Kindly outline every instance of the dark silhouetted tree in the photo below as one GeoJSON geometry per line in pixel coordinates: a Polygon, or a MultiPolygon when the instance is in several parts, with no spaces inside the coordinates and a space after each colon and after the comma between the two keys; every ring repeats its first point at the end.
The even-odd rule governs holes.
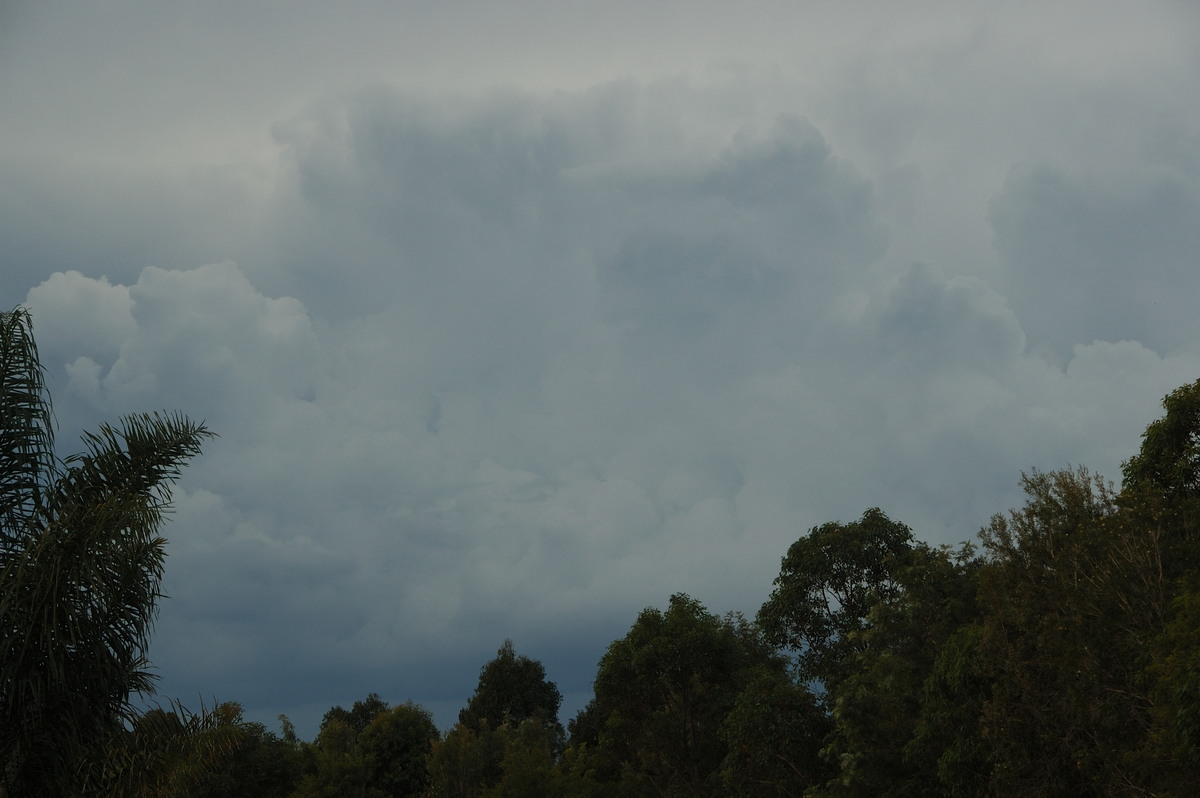
{"type": "Polygon", "coordinates": [[[903,592],[896,573],[906,565],[914,547],[910,528],[889,518],[880,510],[872,507],[856,523],[831,522],[815,528],[791,545],[783,561],[773,592],[758,614],[758,623],[771,643],[794,652],[800,677],[806,681],[818,681],[829,687],[843,675],[843,667],[851,653],[863,645],[857,634],[866,628],[868,613],[874,604],[891,600],[903,592]]]}
{"type": "Polygon", "coordinates": [[[155,613],[165,554],[159,531],[170,502],[169,487],[210,432],[181,415],[136,414],[83,436],[85,451],[61,461],[55,457],[51,410],[28,313],[21,309],[0,316],[0,635],[0,794],[77,795],[80,761],[137,715],[130,696],[152,691],[144,654],[155,613]]]}
{"type": "Polygon", "coordinates": [[[538,661],[516,654],[511,640],[505,640],[496,657],[482,667],[476,690],[459,716],[459,722],[477,730],[485,723],[494,730],[507,721],[515,726],[528,719],[536,719],[551,726],[558,725],[558,713],[562,698],[555,683],[547,680],[544,666],[538,661]]]}

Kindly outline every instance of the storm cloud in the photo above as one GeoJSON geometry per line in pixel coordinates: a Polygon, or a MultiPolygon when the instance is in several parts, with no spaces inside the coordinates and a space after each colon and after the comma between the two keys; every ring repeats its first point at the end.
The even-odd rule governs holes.
{"type": "Polygon", "coordinates": [[[253,4],[219,15],[130,2],[73,17],[57,4],[10,6],[0,78],[0,290],[31,309],[66,449],[76,431],[131,411],[167,407],[204,420],[218,434],[176,489],[163,605],[151,653],[167,696],[241,701],[255,720],[287,712],[310,737],[323,710],[371,693],[426,704],[448,725],[502,639],[544,662],[574,711],[586,700],[596,659],[642,608],[685,590],[715,610],[756,611],[789,544],[810,527],[878,506],[932,543],[963,541],[1017,500],[1020,471],[1082,464],[1115,479],[1165,393],[1200,374],[1199,286],[1200,104],[1193,100],[1200,26],[1181,5],[1046,4],[1037,25],[986,4],[917,4],[905,15],[881,3],[866,20],[813,3],[762,3],[734,12],[701,4],[570,9],[538,3],[375,7],[253,4]]]}

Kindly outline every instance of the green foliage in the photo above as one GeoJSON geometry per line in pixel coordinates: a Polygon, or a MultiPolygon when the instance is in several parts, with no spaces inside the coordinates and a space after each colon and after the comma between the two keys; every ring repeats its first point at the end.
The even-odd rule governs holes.
{"type": "Polygon", "coordinates": [[[505,754],[504,736],[484,722],[477,729],[459,723],[448,732],[443,740],[434,742],[429,760],[431,783],[429,794],[432,798],[474,798],[485,795],[487,790],[498,781],[502,773],[500,766],[505,754]]]}
{"type": "Polygon", "coordinates": [[[77,794],[88,795],[119,796],[123,798],[189,798],[205,794],[204,787],[226,763],[243,738],[240,706],[234,703],[220,704],[211,711],[191,713],[176,702],[170,709],[154,708],[135,718],[129,728],[116,731],[85,755],[78,768],[77,794]]]}
{"type": "MultiPolygon", "coordinates": [[[[1175,390],[1162,401],[1167,414],[1147,427],[1139,453],[1124,464],[1124,482],[1119,504],[1128,526],[1141,529],[1151,542],[1149,561],[1140,570],[1156,577],[1143,581],[1146,594],[1157,590],[1155,609],[1165,605],[1158,633],[1150,641],[1151,660],[1144,674],[1153,711],[1147,745],[1139,755],[1146,781],[1157,794],[1175,796],[1192,795],[1200,779],[1200,613],[1200,398],[1200,381],[1175,390]]],[[[1149,630],[1157,630],[1154,624],[1145,624],[1149,630]]]]}
{"type": "Polygon", "coordinates": [[[6,552],[21,545],[27,524],[32,524],[41,511],[43,494],[50,489],[57,471],[51,406],[44,384],[44,372],[32,332],[32,323],[27,312],[19,308],[10,313],[0,313],[0,549],[6,552]]]}
{"type": "Polygon", "coordinates": [[[989,747],[980,735],[979,720],[984,705],[990,696],[991,686],[979,654],[981,627],[976,623],[960,626],[939,647],[933,666],[923,685],[920,712],[915,724],[912,738],[905,748],[905,757],[936,776],[937,792],[949,796],[973,796],[986,794],[993,766],[989,747]]]}
{"type": "Polygon", "coordinates": [[[561,791],[561,779],[554,764],[563,747],[563,729],[557,718],[562,697],[555,683],[547,680],[544,666],[538,661],[516,654],[511,640],[505,640],[496,657],[482,667],[477,688],[459,717],[459,722],[442,741],[435,743],[430,760],[431,796],[556,795],[561,791]]]}
{"type": "Polygon", "coordinates": [[[410,701],[378,713],[358,737],[359,748],[367,764],[369,785],[383,795],[397,798],[420,795],[430,783],[427,762],[433,741],[439,738],[439,734],[430,712],[410,701]]]}
{"type": "Polygon", "coordinates": [[[1169,579],[1177,579],[1195,572],[1194,564],[1200,560],[1200,381],[1175,390],[1163,399],[1166,416],[1147,426],[1139,452],[1123,464],[1122,506],[1142,519],[1143,523],[1156,528],[1161,535],[1164,574],[1169,579]]]}
{"type": "MultiPolygon", "coordinates": [[[[602,658],[595,683],[595,698],[572,726],[572,747],[590,746],[597,778],[620,785],[620,795],[704,796],[724,794],[721,767],[729,751],[729,739],[741,741],[747,730],[736,721],[726,724],[744,688],[771,673],[778,679],[786,678],[785,664],[757,640],[755,630],[709,613],[692,598],[680,593],[671,597],[668,610],[644,609],[626,637],[613,643],[602,658]]],[[[734,780],[752,770],[752,765],[732,761],[726,778],[734,780]]]]}
{"type": "Polygon", "coordinates": [[[1163,405],[1167,412],[1164,417],[1153,422],[1147,427],[1139,453],[1123,464],[1124,485],[1128,487],[1145,484],[1170,498],[1200,495],[1200,381],[1176,389],[1164,398],[1163,405]]]}
{"type": "Polygon", "coordinates": [[[1117,794],[1141,780],[1144,767],[1138,752],[1150,731],[1152,706],[1142,683],[1151,639],[1162,625],[1164,587],[1156,535],[1125,513],[1121,513],[1107,484],[1082,469],[1025,475],[1021,481],[1029,498],[1024,508],[996,518],[980,533],[989,559],[982,576],[980,599],[985,612],[979,650],[992,685],[979,722],[994,759],[992,788],[1002,792],[1034,790],[1046,795],[1117,794]]]}
{"type": "Polygon", "coordinates": [[[334,721],[339,721],[346,724],[357,734],[363,732],[376,716],[388,709],[388,704],[376,693],[372,692],[365,699],[355,701],[349,711],[339,705],[331,707],[323,716],[321,728],[334,721]]]}
{"type": "Polygon", "coordinates": [[[222,759],[219,768],[215,768],[202,779],[199,785],[188,792],[189,798],[285,798],[291,795],[302,775],[303,757],[299,743],[285,716],[280,716],[284,726],[281,735],[272,734],[262,723],[238,722],[238,733],[233,749],[222,759]]]}
{"type": "Polygon", "coordinates": [[[84,435],[85,451],[60,462],[54,457],[50,403],[45,391],[28,313],[19,309],[0,315],[0,583],[0,626],[4,631],[0,660],[0,779],[14,793],[36,789],[40,795],[74,794],[78,787],[80,761],[137,715],[129,699],[133,694],[152,692],[144,654],[154,615],[165,553],[158,532],[170,503],[169,486],[211,432],[181,415],[141,414],[84,435]]]}
{"type": "Polygon", "coordinates": [[[596,760],[594,749],[586,743],[580,742],[566,748],[556,764],[561,794],[567,798],[623,798],[623,793],[619,792],[619,786],[600,777],[596,769],[596,760]]]}
{"type": "Polygon", "coordinates": [[[795,652],[799,676],[822,684],[824,715],[809,720],[806,735],[822,728],[824,767],[809,762],[808,772],[830,778],[814,794],[851,796],[936,794],[941,788],[937,767],[940,753],[920,744],[921,733],[928,744],[934,729],[918,725],[939,648],[978,613],[975,596],[979,566],[969,545],[958,551],[931,548],[913,540],[911,530],[872,507],[854,524],[832,523],[815,528],[790,547],[771,595],[757,617],[769,640],[795,652]]]}
{"type": "Polygon", "coordinates": [[[885,598],[876,597],[860,630],[851,633],[852,647],[842,668],[842,677],[830,687],[827,702],[834,723],[824,754],[839,766],[836,794],[870,796],[879,794],[924,796],[939,790],[935,759],[922,755],[916,739],[926,684],[932,674],[937,653],[950,637],[975,615],[976,566],[967,550],[954,557],[950,550],[915,544],[893,571],[896,590],[885,598]]]}
{"type": "Polygon", "coordinates": [[[892,599],[902,590],[895,576],[912,550],[912,530],[890,519],[877,508],[867,510],[859,521],[847,524],[835,522],[816,527],[789,548],[771,596],[758,613],[758,622],[771,643],[796,652],[798,672],[804,681],[821,681],[827,688],[842,677],[843,666],[851,652],[862,644],[855,634],[865,629],[868,612],[875,603],[892,599]]]}
{"type": "Polygon", "coordinates": [[[477,730],[459,723],[439,742],[435,742],[430,760],[431,785],[427,794],[433,798],[523,798],[528,795],[543,798],[585,798],[602,795],[586,770],[578,767],[578,759],[572,752],[559,762],[556,755],[562,744],[556,730],[537,718],[528,718],[518,723],[506,722],[493,730],[485,719],[477,730]]]}
{"type": "Polygon", "coordinates": [[[294,794],[295,798],[336,798],[340,796],[367,796],[368,763],[357,747],[357,733],[349,723],[340,719],[331,719],[324,723],[317,738],[309,749],[310,763],[294,794]]]}
{"type": "Polygon", "coordinates": [[[487,794],[496,798],[525,798],[530,795],[542,798],[575,798],[569,791],[563,777],[555,766],[555,756],[561,745],[560,736],[550,727],[536,718],[530,718],[518,723],[504,724],[499,730],[504,746],[500,779],[487,794]]]}
{"type": "Polygon", "coordinates": [[[720,733],[727,747],[720,774],[725,795],[741,798],[759,798],[800,796],[808,789],[823,783],[832,776],[832,770],[819,755],[818,745],[828,734],[831,727],[829,719],[820,708],[811,692],[774,668],[759,668],[752,673],[723,720],[720,733]]]}
{"type": "Polygon", "coordinates": [[[428,711],[411,702],[391,707],[374,692],[363,700],[355,702],[349,711],[339,706],[332,707],[325,715],[317,739],[304,749],[308,760],[295,794],[296,798],[325,798],[335,796],[363,796],[371,798],[399,798],[421,795],[429,783],[428,758],[438,732],[428,711]]]}
{"type": "Polygon", "coordinates": [[[1166,796],[1184,796],[1192,794],[1195,785],[1200,783],[1200,591],[1188,588],[1175,597],[1169,609],[1169,619],[1161,635],[1154,642],[1155,660],[1147,670],[1154,702],[1155,722],[1145,757],[1157,766],[1152,769],[1150,782],[1158,794],[1166,796]]]}
{"type": "Polygon", "coordinates": [[[558,713],[562,698],[556,684],[547,680],[543,665],[538,661],[516,654],[511,640],[505,640],[496,657],[482,667],[476,691],[459,715],[459,723],[478,730],[485,723],[495,729],[506,723],[518,725],[527,719],[535,719],[552,727],[558,728],[558,713]]]}

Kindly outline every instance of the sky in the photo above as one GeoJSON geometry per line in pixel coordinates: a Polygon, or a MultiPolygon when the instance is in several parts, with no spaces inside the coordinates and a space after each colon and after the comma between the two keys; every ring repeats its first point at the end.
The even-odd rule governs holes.
{"type": "Polygon", "coordinates": [[[169,523],[164,598],[150,650],[162,694],[191,706],[232,700],[273,729],[282,712],[311,740],[325,710],[377,693],[393,704],[413,699],[449,727],[504,639],[543,664],[564,695],[564,723],[588,700],[598,658],[647,608],[685,591],[716,613],[759,609],[789,545],[813,527],[879,507],[932,545],[972,539],[993,514],[1019,505],[1021,471],[1083,465],[1115,481],[1170,390],[1200,378],[1200,12],[1192,2],[788,2],[469,0],[202,2],[0,0],[0,306],[30,308],[66,454],[84,430],[134,411],[178,409],[220,434],[182,475],[169,523]]]}

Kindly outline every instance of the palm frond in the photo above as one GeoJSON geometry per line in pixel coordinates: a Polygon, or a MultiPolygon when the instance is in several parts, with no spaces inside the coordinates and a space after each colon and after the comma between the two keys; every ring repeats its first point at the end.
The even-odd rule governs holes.
{"type": "Polygon", "coordinates": [[[50,785],[54,779],[67,779],[81,751],[112,735],[132,715],[131,694],[153,692],[144,654],[155,616],[165,555],[159,529],[170,506],[170,485],[211,432],[180,414],[136,414],[83,436],[85,451],[58,463],[53,454],[52,417],[27,313],[20,309],[0,317],[0,785],[50,785]]]}
{"type": "Polygon", "coordinates": [[[217,768],[245,737],[240,706],[232,703],[220,704],[209,710],[202,706],[198,712],[191,712],[176,700],[164,706],[154,707],[137,717],[126,727],[115,732],[83,759],[78,771],[79,790],[85,794],[161,797],[192,795],[192,789],[217,768]]]}
{"type": "Polygon", "coordinates": [[[30,316],[26,310],[18,308],[10,312],[0,314],[0,550],[10,545],[39,507],[39,498],[55,474],[52,410],[45,391],[43,370],[32,333],[30,316]]]}

